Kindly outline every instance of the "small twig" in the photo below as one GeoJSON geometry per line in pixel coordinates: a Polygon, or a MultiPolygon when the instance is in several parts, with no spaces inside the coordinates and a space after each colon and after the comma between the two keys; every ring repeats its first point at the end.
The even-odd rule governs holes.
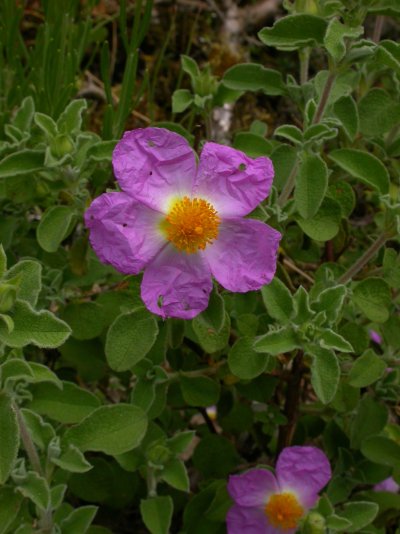
{"type": "Polygon", "coordinates": [[[319,103],[314,117],[312,123],[314,124],[318,124],[322,118],[327,104],[329,99],[330,94],[336,77],[336,73],[330,72],[326,81],[319,103]]]}
{"type": "Polygon", "coordinates": [[[205,408],[201,407],[196,408],[198,409],[198,410],[201,414],[205,422],[211,433],[212,433],[216,434],[217,432],[214,425],[205,408]]]}
{"type": "Polygon", "coordinates": [[[375,20],[375,24],[372,38],[373,42],[378,43],[379,43],[380,40],[383,27],[384,17],[383,15],[378,15],[375,20]]]}
{"type": "Polygon", "coordinates": [[[338,284],[344,284],[353,278],[358,272],[362,270],[365,265],[372,259],[384,244],[385,244],[389,237],[386,232],[385,232],[378,236],[378,237],[365,252],[342,276],[338,280],[338,284]]]}
{"type": "Polygon", "coordinates": [[[302,85],[306,83],[307,83],[308,79],[309,63],[310,55],[310,47],[306,47],[299,50],[300,70],[300,84],[302,85]]]}
{"type": "Polygon", "coordinates": [[[277,448],[277,456],[286,447],[291,445],[297,422],[297,417],[299,412],[299,408],[301,392],[301,384],[303,372],[303,351],[299,350],[292,363],[292,370],[287,384],[286,395],[286,399],[284,409],[284,414],[287,419],[287,423],[279,427],[278,443],[277,448]]]}
{"type": "Polygon", "coordinates": [[[314,283],[314,279],[295,264],[285,257],[283,260],[283,264],[290,269],[296,272],[312,284],[314,283]]]}
{"type": "Polygon", "coordinates": [[[295,164],[294,164],[290,174],[280,194],[277,202],[280,207],[284,206],[288,200],[295,186],[295,182],[300,161],[296,160],[295,164]]]}
{"type": "Polygon", "coordinates": [[[27,455],[30,462],[34,470],[41,476],[43,476],[43,471],[37,451],[23,417],[18,406],[13,402],[13,408],[16,414],[19,429],[22,442],[27,455]]]}

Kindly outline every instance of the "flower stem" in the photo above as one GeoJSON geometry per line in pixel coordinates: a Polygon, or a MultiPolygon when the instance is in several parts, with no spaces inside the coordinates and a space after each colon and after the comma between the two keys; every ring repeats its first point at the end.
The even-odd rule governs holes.
{"type": "Polygon", "coordinates": [[[383,25],[384,20],[384,16],[382,15],[378,15],[375,20],[375,24],[372,39],[374,43],[379,43],[381,36],[383,25]]]}
{"type": "Polygon", "coordinates": [[[329,72],[329,74],[324,87],[317,109],[314,117],[312,123],[314,124],[318,124],[322,118],[332,89],[336,76],[335,72],[329,72]]]}
{"type": "Polygon", "coordinates": [[[300,72],[300,84],[302,85],[306,83],[307,83],[308,79],[309,61],[310,57],[310,47],[306,47],[299,50],[300,72]]]}
{"type": "Polygon", "coordinates": [[[350,280],[372,259],[385,243],[389,238],[386,232],[385,232],[378,236],[378,237],[364,253],[342,276],[338,279],[338,283],[343,284],[347,283],[350,280]]]}
{"type": "Polygon", "coordinates": [[[14,402],[13,407],[16,414],[19,429],[22,442],[27,455],[32,466],[35,471],[41,476],[43,476],[43,472],[39,457],[37,451],[23,417],[17,405],[14,402]]]}
{"type": "Polygon", "coordinates": [[[303,358],[304,354],[302,350],[299,350],[293,360],[291,372],[288,380],[286,392],[286,399],[284,409],[284,414],[287,420],[286,424],[279,427],[278,443],[277,448],[277,456],[286,447],[290,446],[292,441],[296,426],[301,394],[301,384],[304,367],[303,366],[303,358]]]}
{"type": "MultiPolygon", "coordinates": [[[[29,460],[33,468],[43,478],[44,474],[40,461],[40,459],[33,441],[20,410],[16,403],[13,403],[13,408],[15,412],[22,442],[29,460]]],[[[44,534],[50,534],[53,529],[53,521],[51,509],[50,507],[42,512],[39,522],[40,532],[44,534]]]]}
{"type": "Polygon", "coordinates": [[[295,186],[295,182],[299,165],[298,158],[294,164],[289,176],[279,196],[277,202],[280,207],[284,206],[288,200],[295,186]]]}

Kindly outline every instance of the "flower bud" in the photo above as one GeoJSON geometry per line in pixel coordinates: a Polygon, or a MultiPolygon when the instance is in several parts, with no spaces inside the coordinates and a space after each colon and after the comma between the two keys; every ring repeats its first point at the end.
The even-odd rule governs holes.
{"type": "Polygon", "coordinates": [[[317,512],[310,512],[305,522],[303,529],[303,534],[325,534],[326,530],[326,526],[325,519],[322,515],[317,512]]]}
{"type": "Polygon", "coordinates": [[[63,156],[72,152],[74,148],[71,138],[68,135],[62,134],[56,137],[52,140],[51,147],[51,152],[54,157],[58,158],[62,158],[63,156]]]}

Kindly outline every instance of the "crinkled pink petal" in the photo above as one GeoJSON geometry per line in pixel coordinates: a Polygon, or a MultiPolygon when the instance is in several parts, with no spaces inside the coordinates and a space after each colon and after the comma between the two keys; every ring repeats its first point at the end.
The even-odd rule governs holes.
{"type": "Polygon", "coordinates": [[[242,152],[230,147],[214,143],[206,143],[201,153],[198,171],[193,190],[193,196],[206,198],[212,203],[222,217],[236,217],[246,215],[256,208],[259,203],[267,197],[270,191],[274,175],[274,170],[271,160],[266,157],[250,158],[242,152]]]}
{"type": "Polygon", "coordinates": [[[242,507],[235,504],[228,512],[226,517],[227,527],[227,534],[293,534],[297,529],[288,529],[284,530],[273,527],[269,522],[267,517],[262,508],[252,507],[242,507]]]}
{"type": "Polygon", "coordinates": [[[210,266],[213,275],[224,288],[234,292],[246,292],[259,289],[273,279],[276,270],[277,254],[281,234],[269,226],[259,221],[250,219],[224,219],[220,225],[218,238],[204,250],[203,254],[210,266]]]}
{"type": "Polygon", "coordinates": [[[136,199],[154,209],[164,213],[168,211],[172,198],[186,195],[190,196],[193,181],[196,174],[196,161],[195,154],[184,137],[165,129],[149,127],[126,132],[115,148],[113,154],[113,165],[115,175],[122,189],[136,199]]]}
{"type": "Polygon", "coordinates": [[[158,228],[160,222],[163,216],[159,213],[138,202],[124,192],[103,193],[95,199],[85,213],[85,222],[90,231],[89,236],[90,242],[97,255],[103,263],[112,265],[120,272],[128,274],[138,274],[154,257],[166,242],[158,228]]]}
{"type": "Polygon", "coordinates": [[[398,493],[400,489],[400,485],[392,478],[394,477],[390,477],[386,479],[377,484],[373,487],[374,491],[384,491],[394,493],[398,493]]]}
{"type": "Polygon", "coordinates": [[[165,318],[170,317],[186,319],[191,319],[200,313],[207,307],[210,293],[212,289],[211,273],[207,264],[199,254],[189,254],[178,252],[173,245],[168,245],[150,264],[146,269],[142,280],[141,293],[142,299],[149,310],[165,318]]]}
{"type": "Polygon", "coordinates": [[[236,504],[243,507],[264,507],[272,494],[280,491],[275,476],[269,471],[265,469],[251,469],[241,474],[230,476],[227,487],[228,492],[236,504]]]}
{"type": "Polygon", "coordinates": [[[289,491],[294,491],[303,507],[307,509],[312,508],[315,504],[318,498],[318,493],[321,491],[331,478],[331,469],[329,461],[325,454],[319,448],[308,446],[294,446],[283,449],[277,461],[276,470],[277,479],[282,492],[289,491]]]}

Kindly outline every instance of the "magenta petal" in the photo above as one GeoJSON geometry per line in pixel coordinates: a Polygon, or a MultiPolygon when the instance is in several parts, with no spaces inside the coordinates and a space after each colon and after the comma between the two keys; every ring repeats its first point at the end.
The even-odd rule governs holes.
{"type": "Polygon", "coordinates": [[[144,205],[137,202],[124,192],[113,192],[103,194],[96,198],[85,213],[85,222],[90,231],[89,236],[90,242],[97,255],[103,263],[113,265],[118,271],[128,274],[137,274],[155,256],[165,243],[165,239],[158,228],[162,215],[144,205]]]}
{"type": "Polygon", "coordinates": [[[277,461],[276,470],[277,479],[282,492],[291,490],[295,492],[302,506],[307,509],[313,507],[318,498],[318,493],[327,484],[331,477],[331,469],[329,461],[325,454],[319,448],[308,446],[294,446],[283,449],[277,461]]]}
{"type": "Polygon", "coordinates": [[[249,214],[263,200],[269,195],[274,175],[273,165],[270,159],[266,157],[261,157],[254,159],[250,158],[242,152],[230,147],[213,143],[206,143],[201,153],[198,172],[193,190],[193,196],[207,198],[215,207],[220,214],[225,217],[235,217],[249,214]]]}
{"type": "Polygon", "coordinates": [[[218,237],[214,243],[206,248],[203,254],[210,266],[213,275],[224,288],[236,292],[245,292],[259,289],[273,279],[276,269],[278,247],[281,236],[279,232],[262,222],[250,219],[225,219],[221,224],[218,237]]]}
{"type": "Polygon", "coordinates": [[[252,469],[238,475],[231,475],[228,482],[227,489],[231,497],[237,505],[244,507],[264,507],[272,494],[280,491],[275,476],[269,471],[265,469],[252,469]]]}
{"type": "Polygon", "coordinates": [[[200,313],[207,307],[210,293],[212,289],[211,273],[207,264],[199,254],[188,254],[177,251],[172,245],[168,245],[151,263],[145,271],[141,288],[142,299],[149,310],[165,318],[170,317],[186,319],[191,319],[200,313]]]}
{"type": "Polygon", "coordinates": [[[384,491],[394,493],[398,493],[400,489],[400,485],[396,483],[392,476],[388,478],[375,485],[373,488],[374,491],[384,491]]]}
{"type": "Polygon", "coordinates": [[[113,158],[114,173],[122,189],[127,193],[152,208],[162,212],[168,211],[171,199],[175,197],[190,195],[196,172],[196,161],[195,154],[184,137],[165,129],[149,127],[126,132],[114,149],[113,158]]]}
{"type": "Polygon", "coordinates": [[[262,508],[250,507],[242,507],[235,504],[228,512],[226,517],[227,527],[227,534],[291,534],[295,532],[295,529],[283,530],[275,528],[270,524],[267,517],[262,508]]]}

